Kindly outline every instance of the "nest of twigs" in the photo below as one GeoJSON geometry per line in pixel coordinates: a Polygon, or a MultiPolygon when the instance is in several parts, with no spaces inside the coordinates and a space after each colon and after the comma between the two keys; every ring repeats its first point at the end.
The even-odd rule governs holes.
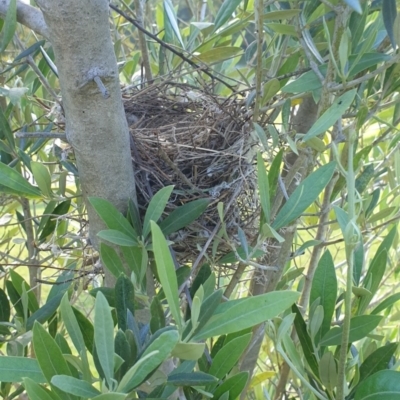
{"type": "MultiPolygon", "coordinates": [[[[242,100],[233,97],[229,99],[219,99],[200,90],[177,84],[164,84],[160,86],[153,86],[140,90],[132,90],[124,92],[125,108],[132,137],[132,158],[135,165],[137,191],[139,206],[145,209],[154,194],[163,187],[174,184],[174,191],[167,208],[171,212],[177,207],[198,198],[211,198],[211,203],[201,218],[171,238],[175,243],[174,248],[180,259],[190,259],[199,253],[199,246],[202,246],[219,231],[220,221],[216,205],[219,201],[224,203],[226,229],[231,238],[236,237],[239,226],[250,239],[257,233],[258,203],[254,163],[255,143],[251,138],[251,130],[247,110],[242,100]]],[[[219,255],[231,250],[222,239],[217,251],[219,255]]]]}

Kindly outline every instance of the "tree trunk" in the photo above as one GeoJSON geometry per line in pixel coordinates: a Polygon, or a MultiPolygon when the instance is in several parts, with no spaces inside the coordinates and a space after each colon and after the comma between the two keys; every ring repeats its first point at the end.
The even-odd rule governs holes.
{"type": "MultiPolygon", "coordinates": [[[[83,193],[85,200],[90,196],[100,197],[111,202],[122,212],[126,210],[128,199],[135,199],[135,184],[130,151],[129,132],[121,96],[117,64],[109,29],[109,0],[37,0],[38,5],[42,11],[53,47],[58,71],[66,122],[67,139],[74,149],[83,193]]],[[[86,200],[90,224],[90,237],[95,247],[97,243],[96,234],[105,227],[86,200]]],[[[106,284],[112,284],[111,276],[106,276],[106,284]]]]}

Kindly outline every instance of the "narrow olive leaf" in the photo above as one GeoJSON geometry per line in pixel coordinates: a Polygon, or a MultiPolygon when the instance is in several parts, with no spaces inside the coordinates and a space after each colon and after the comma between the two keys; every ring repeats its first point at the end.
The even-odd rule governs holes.
{"type": "Polygon", "coordinates": [[[92,324],[86,316],[80,312],[80,311],[73,307],[72,306],[72,310],[77,320],[80,329],[82,333],[86,349],[92,354],[94,345],[94,329],[92,324]]]}
{"type": "Polygon", "coordinates": [[[330,351],[326,351],[321,358],[319,365],[319,375],[322,383],[326,388],[327,390],[332,391],[337,385],[338,378],[337,367],[335,359],[333,355],[330,351]]]}
{"type": "Polygon", "coordinates": [[[64,392],[69,393],[73,395],[85,398],[91,398],[97,396],[101,394],[101,392],[95,388],[89,383],[73,377],[64,375],[55,375],[51,380],[52,384],[60,389],[64,392]]]}
{"type": "Polygon", "coordinates": [[[359,0],[344,0],[344,2],[348,4],[353,10],[360,14],[362,14],[362,8],[359,0]]]}
{"type": "Polygon", "coordinates": [[[9,322],[10,317],[11,313],[10,304],[7,296],[3,289],[0,288],[0,322],[9,322]]]}
{"type": "Polygon", "coordinates": [[[218,30],[219,28],[229,20],[236,9],[239,5],[241,1],[242,0],[225,0],[218,11],[214,22],[214,31],[218,30]]]}
{"type": "Polygon", "coordinates": [[[17,19],[17,0],[10,0],[7,10],[4,25],[2,32],[2,39],[0,45],[0,53],[3,53],[9,43],[12,39],[14,35],[16,29],[17,19]]]}
{"type": "Polygon", "coordinates": [[[310,296],[309,305],[313,304],[315,300],[320,299],[320,304],[323,308],[324,312],[324,318],[320,329],[315,338],[316,345],[318,344],[322,337],[329,331],[333,314],[335,309],[337,294],[337,281],[334,263],[330,252],[326,251],[320,259],[313,278],[310,296]]]}
{"type": "Polygon", "coordinates": [[[60,304],[62,298],[64,294],[69,288],[65,287],[64,293],[62,292],[57,295],[49,300],[40,308],[28,317],[26,324],[26,329],[31,330],[35,321],[37,321],[42,324],[49,320],[54,314],[58,308],[60,304]]]}
{"type": "Polygon", "coordinates": [[[283,10],[268,12],[263,14],[262,16],[263,20],[272,20],[289,19],[294,17],[301,13],[301,9],[289,9],[287,10],[283,10]]]}
{"type": "MultiPolygon", "coordinates": [[[[310,91],[314,91],[320,89],[322,85],[321,81],[314,71],[308,71],[295,80],[291,81],[282,88],[282,92],[293,93],[300,93],[310,91]]],[[[322,75],[325,76],[327,68],[326,64],[319,66],[319,70],[322,75]]]]}
{"type": "Polygon", "coordinates": [[[130,310],[134,315],[134,287],[130,279],[125,275],[121,275],[117,280],[115,287],[115,301],[117,316],[118,324],[118,328],[124,331],[127,329],[127,311],[130,310]]]}
{"type": "Polygon", "coordinates": [[[29,399],[32,400],[54,400],[54,396],[53,398],[46,389],[40,385],[35,381],[29,378],[24,378],[23,381],[23,386],[24,386],[27,393],[29,399]]]}
{"type": "Polygon", "coordinates": [[[269,183],[268,176],[266,170],[263,158],[260,152],[257,155],[257,167],[258,187],[261,204],[262,209],[265,217],[265,221],[270,224],[270,204],[269,183]]]}
{"type": "MultiPolygon", "coordinates": [[[[0,138],[1,140],[6,139],[10,148],[6,150],[5,148],[4,151],[12,155],[13,149],[15,149],[15,141],[14,136],[9,123],[6,116],[4,115],[3,110],[0,109],[0,138]]],[[[3,144],[1,141],[0,143],[3,144]]]]}
{"type": "Polygon", "coordinates": [[[371,376],[363,382],[360,385],[356,391],[355,396],[355,400],[400,400],[400,372],[391,370],[383,370],[385,371],[380,371],[371,376]]]}
{"type": "Polygon", "coordinates": [[[206,64],[214,63],[223,61],[231,58],[238,55],[243,50],[239,47],[229,46],[220,47],[211,49],[195,55],[194,58],[195,60],[204,62],[206,64]]]}
{"type": "Polygon", "coordinates": [[[150,231],[150,221],[158,222],[166,206],[173,189],[173,185],[165,187],[161,189],[154,195],[149,204],[145,216],[143,226],[143,237],[147,237],[150,231]]]}
{"type": "Polygon", "coordinates": [[[269,151],[269,148],[267,136],[263,128],[258,124],[254,122],[253,124],[254,128],[255,131],[265,151],[269,151]]]}
{"type": "Polygon", "coordinates": [[[349,107],[353,101],[357,91],[354,89],[345,93],[336,99],[330,107],[325,112],[314,124],[304,137],[301,139],[305,142],[313,137],[314,137],[323,133],[335,124],[349,107]]]}
{"type": "Polygon", "coordinates": [[[168,377],[167,382],[175,386],[204,386],[218,381],[216,378],[210,374],[202,372],[192,372],[190,373],[175,373],[169,376],[168,377]]]}
{"type": "Polygon", "coordinates": [[[99,291],[96,296],[95,306],[94,329],[94,340],[99,361],[102,368],[109,387],[112,387],[112,382],[114,371],[114,326],[109,305],[104,295],[99,291]]]}
{"type": "Polygon", "coordinates": [[[2,185],[13,190],[13,192],[25,197],[34,199],[35,198],[40,198],[41,194],[40,190],[32,185],[16,171],[12,168],[8,166],[3,163],[0,163],[0,185],[2,185]]]}
{"type": "MultiPolygon", "coordinates": [[[[56,375],[71,375],[71,372],[61,350],[55,341],[47,331],[45,330],[43,326],[36,322],[33,328],[33,344],[37,360],[42,371],[48,383],[51,383],[51,378],[56,375]]],[[[63,399],[76,399],[74,396],[60,392],[58,388],[53,388],[56,393],[63,399]]]]}
{"type": "Polygon", "coordinates": [[[300,293],[289,291],[281,291],[279,292],[273,292],[258,296],[235,300],[220,304],[215,310],[214,314],[201,330],[194,336],[193,340],[200,340],[215,336],[236,332],[253,326],[275,317],[288,308],[298,299],[300,293]]]}
{"type": "Polygon", "coordinates": [[[164,235],[168,235],[181,229],[189,225],[201,215],[205,210],[209,204],[211,200],[209,199],[197,199],[181,206],[177,208],[164,219],[159,225],[164,235]]]}
{"type": "Polygon", "coordinates": [[[100,256],[104,266],[109,272],[111,272],[114,277],[118,277],[125,272],[122,262],[120,258],[115,249],[109,246],[104,243],[100,243],[100,256]]]}
{"type": "Polygon", "coordinates": [[[2,356],[0,359],[0,382],[21,382],[24,377],[28,377],[38,383],[45,383],[46,379],[43,374],[40,368],[39,364],[37,360],[25,357],[20,357],[2,356]]]}
{"type": "Polygon", "coordinates": [[[111,229],[107,229],[109,230],[104,230],[97,233],[97,236],[102,239],[111,243],[121,246],[129,247],[137,244],[137,240],[135,238],[131,237],[120,231],[111,229]]]}
{"type": "Polygon", "coordinates": [[[297,187],[288,200],[281,209],[273,222],[272,226],[276,231],[285,226],[286,226],[296,219],[316,200],[321,192],[330,181],[335,170],[336,164],[335,162],[331,162],[321,167],[312,173],[297,187]]]}
{"type": "Polygon", "coordinates": [[[234,375],[229,378],[217,388],[213,394],[213,399],[217,400],[221,398],[225,394],[223,393],[229,392],[229,399],[234,399],[238,398],[243,391],[246,385],[248,378],[248,372],[241,372],[235,375],[234,375]]]}
{"type": "Polygon", "coordinates": [[[388,343],[390,344],[381,347],[376,350],[371,354],[367,357],[360,367],[360,374],[359,381],[360,383],[372,375],[381,370],[389,369],[389,363],[391,362],[392,358],[398,347],[398,343],[388,343]]]}
{"type": "Polygon", "coordinates": [[[384,0],[382,3],[382,15],[384,23],[387,33],[392,45],[393,49],[396,49],[396,41],[394,33],[394,23],[396,18],[397,12],[396,0],[384,0]]]}
{"type": "Polygon", "coordinates": [[[136,239],[138,235],[132,226],[131,226],[126,218],[109,202],[103,199],[94,197],[89,197],[88,200],[99,216],[103,221],[109,229],[115,230],[119,231],[132,238],[136,239]]]}
{"type": "Polygon", "coordinates": [[[53,195],[51,188],[51,177],[49,171],[42,163],[38,162],[31,161],[30,164],[31,165],[32,173],[37,184],[42,193],[50,199],[53,195]]]}
{"type": "Polygon", "coordinates": [[[42,226],[42,228],[39,238],[39,242],[45,239],[54,232],[57,226],[57,216],[59,216],[67,214],[70,208],[71,200],[67,200],[62,202],[60,202],[53,210],[50,204],[52,205],[55,203],[51,202],[49,203],[49,207],[46,207],[46,212],[53,215],[42,216],[43,222],[41,221],[39,228],[42,226]]]}
{"type": "Polygon", "coordinates": [[[91,376],[90,371],[85,343],[84,338],[77,319],[69,302],[68,295],[67,293],[62,297],[60,309],[62,318],[65,326],[72,342],[77,350],[82,360],[84,379],[90,381],[91,376]]]}
{"type": "Polygon", "coordinates": [[[22,288],[23,286],[26,292],[27,292],[28,300],[28,307],[30,312],[32,313],[36,312],[39,308],[39,304],[37,299],[35,295],[31,289],[30,285],[26,282],[24,278],[15,271],[11,269],[10,271],[10,275],[12,283],[14,287],[20,296],[22,296],[23,292],[22,288]]]}
{"type": "Polygon", "coordinates": [[[45,44],[45,40],[40,40],[32,45],[28,48],[23,51],[16,57],[15,56],[14,62],[21,60],[21,59],[30,55],[40,49],[40,47],[44,45],[45,44]]]}
{"type": "Polygon", "coordinates": [[[179,41],[183,49],[184,48],[185,48],[180,32],[177,19],[175,12],[174,7],[171,1],[172,0],[164,0],[164,8],[165,14],[167,17],[171,26],[176,37],[179,41]]]}
{"type": "Polygon", "coordinates": [[[153,249],[159,279],[167,300],[173,317],[180,330],[181,330],[182,324],[179,302],[178,287],[174,264],[171,254],[164,236],[158,225],[153,221],[151,221],[151,225],[153,249]]]}
{"type": "Polygon", "coordinates": [[[174,348],[171,353],[172,357],[177,357],[182,360],[197,360],[203,356],[205,348],[205,343],[189,343],[179,342],[174,348]]]}
{"type": "Polygon", "coordinates": [[[229,342],[219,350],[213,360],[210,368],[209,373],[219,379],[223,379],[232,369],[237,363],[244,350],[245,350],[251,339],[251,334],[247,334],[234,339],[229,342]]]}
{"type": "MultiPolygon", "coordinates": [[[[382,319],[382,316],[372,315],[360,315],[352,318],[350,324],[349,342],[351,343],[360,340],[364,338],[372,331],[377,327],[382,319]]],[[[340,345],[342,337],[343,327],[335,327],[328,331],[326,335],[321,339],[320,344],[321,346],[325,346],[340,345]]]]}
{"type": "Polygon", "coordinates": [[[294,321],[294,325],[297,334],[307,362],[315,376],[319,378],[319,373],[318,362],[315,355],[311,339],[307,330],[306,324],[300,311],[296,305],[292,305],[292,310],[296,315],[294,321]]]}
{"type": "Polygon", "coordinates": [[[124,392],[128,392],[142,383],[147,377],[151,373],[163,362],[167,359],[178,342],[179,338],[179,333],[175,330],[170,330],[165,332],[164,332],[147,347],[141,358],[125,375],[122,379],[117,389],[119,391],[124,392]]]}
{"type": "Polygon", "coordinates": [[[379,313],[387,308],[391,307],[393,304],[400,300],[400,293],[396,293],[388,297],[379,303],[378,306],[375,307],[371,313],[372,314],[374,315],[379,314],[379,313]]]}
{"type": "Polygon", "coordinates": [[[92,400],[125,400],[127,396],[126,394],[118,393],[105,393],[107,394],[102,394],[93,398],[92,400]]]}

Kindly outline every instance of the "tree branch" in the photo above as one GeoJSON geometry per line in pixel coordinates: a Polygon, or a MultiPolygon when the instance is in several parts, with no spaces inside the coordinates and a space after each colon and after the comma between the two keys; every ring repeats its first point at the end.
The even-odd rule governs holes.
{"type": "MultiPolygon", "coordinates": [[[[47,26],[44,19],[42,12],[38,9],[29,5],[23,3],[17,0],[17,21],[22,24],[31,29],[37,33],[48,39],[49,35],[47,26]]],[[[10,0],[0,0],[0,16],[3,17],[5,16],[9,7],[10,0]]]]}

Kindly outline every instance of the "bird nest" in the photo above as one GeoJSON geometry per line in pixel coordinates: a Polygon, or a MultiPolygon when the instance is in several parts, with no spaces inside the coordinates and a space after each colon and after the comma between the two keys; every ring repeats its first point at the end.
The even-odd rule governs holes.
{"type": "MultiPolygon", "coordinates": [[[[236,238],[239,227],[244,231],[250,240],[256,235],[257,229],[259,209],[254,163],[255,143],[251,136],[251,130],[248,115],[248,111],[242,101],[236,98],[221,99],[199,90],[179,85],[166,84],[161,86],[153,86],[140,90],[125,91],[124,96],[125,109],[131,133],[132,157],[135,167],[138,201],[140,208],[145,209],[154,194],[160,189],[169,185],[174,185],[174,190],[166,211],[171,212],[177,207],[199,198],[208,198],[212,200],[205,213],[196,221],[170,238],[175,243],[174,248],[180,260],[194,258],[199,252],[199,246],[211,243],[211,239],[218,233],[221,221],[217,209],[217,202],[224,202],[224,221],[229,238],[236,238]]],[[[232,250],[225,241],[221,239],[217,251],[214,245],[214,254],[220,255],[232,250]]]]}

